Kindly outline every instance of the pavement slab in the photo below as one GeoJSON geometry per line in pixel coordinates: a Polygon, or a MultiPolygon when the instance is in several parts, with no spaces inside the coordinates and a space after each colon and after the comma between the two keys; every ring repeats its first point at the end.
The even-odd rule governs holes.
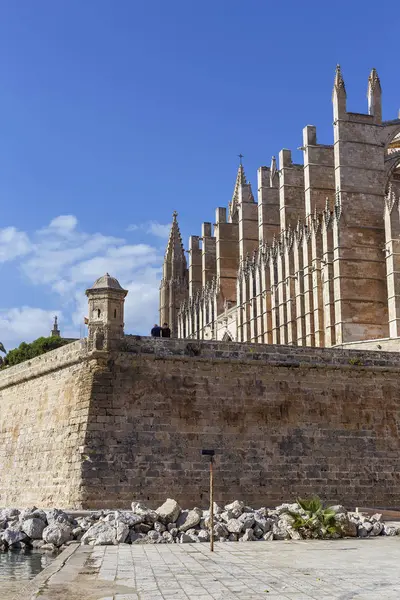
{"type": "MultiPolygon", "coordinates": [[[[46,578],[46,569],[39,575],[40,581],[29,598],[37,600],[255,600],[263,599],[276,600],[400,600],[400,537],[380,537],[371,539],[352,539],[329,541],[318,540],[229,543],[216,543],[214,553],[210,552],[208,544],[134,545],[104,546],[100,547],[76,546],[64,559],[60,556],[59,566],[53,565],[46,578]]],[[[14,600],[14,598],[1,595],[2,600],[14,600]]]]}

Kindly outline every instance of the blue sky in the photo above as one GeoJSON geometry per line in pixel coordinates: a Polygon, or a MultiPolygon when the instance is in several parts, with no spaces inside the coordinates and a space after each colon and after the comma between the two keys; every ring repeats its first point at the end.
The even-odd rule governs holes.
{"type": "Polygon", "coordinates": [[[177,209],[185,245],[189,234],[199,234],[202,221],[214,221],[215,206],[225,206],[230,201],[238,163],[237,154],[243,153],[246,172],[256,191],[256,167],[269,162],[283,148],[292,148],[296,162],[301,160],[302,127],[316,124],[319,143],[332,143],[332,117],[331,94],[336,62],[341,64],[347,88],[349,111],[366,112],[366,84],[371,67],[377,67],[384,92],[384,119],[396,118],[400,104],[398,37],[398,3],[388,0],[379,4],[355,0],[348,2],[240,0],[167,1],[101,0],[20,0],[13,2],[0,1],[0,338],[8,348],[49,332],[53,314],[58,313],[63,334],[78,336],[86,307],[85,289],[107,270],[130,289],[126,304],[126,332],[144,334],[157,318],[158,284],[167,228],[173,209],[177,209]]]}

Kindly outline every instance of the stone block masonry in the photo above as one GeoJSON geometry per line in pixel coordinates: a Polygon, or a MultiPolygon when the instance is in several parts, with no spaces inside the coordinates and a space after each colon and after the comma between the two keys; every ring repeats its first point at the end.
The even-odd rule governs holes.
{"type": "Polygon", "coordinates": [[[238,497],[251,505],[274,505],[287,500],[316,493],[330,503],[340,502],[349,507],[359,505],[397,507],[400,488],[400,454],[399,450],[400,358],[399,353],[196,341],[125,337],[124,351],[87,351],[84,342],[77,342],[0,373],[0,506],[21,506],[35,504],[42,507],[61,506],[65,508],[128,508],[133,499],[156,507],[169,495],[176,498],[182,506],[206,505],[208,501],[208,466],[200,454],[202,448],[216,448],[215,501],[224,503],[238,497]]]}

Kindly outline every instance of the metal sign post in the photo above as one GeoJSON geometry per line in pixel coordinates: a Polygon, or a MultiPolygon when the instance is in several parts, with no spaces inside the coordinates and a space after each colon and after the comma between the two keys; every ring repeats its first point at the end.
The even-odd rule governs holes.
{"type": "Polygon", "coordinates": [[[202,450],[202,455],[209,456],[210,460],[210,519],[210,551],[213,552],[214,550],[214,530],[213,532],[214,524],[214,520],[213,497],[213,458],[215,454],[215,450],[202,450]]]}

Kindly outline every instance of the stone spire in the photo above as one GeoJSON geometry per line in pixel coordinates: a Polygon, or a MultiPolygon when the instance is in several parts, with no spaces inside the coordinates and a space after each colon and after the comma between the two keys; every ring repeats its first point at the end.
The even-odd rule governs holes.
{"type": "MultiPolygon", "coordinates": [[[[229,215],[232,222],[236,220],[237,214],[238,205],[240,197],[240,193],[244,186],[248,186],[249,185],[247,181],[244,169],[242,162],[242,155],[238,155],[240,156],[240,162],[235,183],[234,190],[231,202],[229,204],[229,215]]],[[[252,194],[250,189],[251,196],[252,194]]]]}
{"type": "Polygon", "coordinates": [[[60,335],[60,331],[58,327],[58,319],[56,315],[54,318],[53,330],[52,328],[51,335],[53,337],[61,337],[60,335]]]}
{"type": "Polygon", "coordinates": [[[382,120],[382,92],[379,77],[375,68],[373,68],[369,76],[368,83],[367,97],[368,99],[368,113],[376,118],[373,119],[380,124],[382,120]]]}
{"type": "Polygon", "coordinates": [[[170,232],[165,254],[163,273],[165,279],[170,279],[182,276],[187,267],[186,258],[181,235],[177,219],[178,214],[175,210],[172,215],[173,219],[170,232]]]}
{"type": "Polygon", "coordinates": [[[347,112],[346,107],[346,92],[345,85],[341,70],[340,65],[336,65],[336,70],[333,90],[332,99],[334,107],[334,116],[335,120],[337,119],[344,118],[347,112]]]}
{"type": "Polygon", "coordinates": [[[164,259],[163,268],[163,276],[160,288],[160,325],[167,322],[171,330],[171,337],[177,337],[177,317],[180,305],[187,295],[188,291],[188,274],[187,263],[181,235],[177,219],[177,212],[174,210],[172,223],[164,259]]]}

